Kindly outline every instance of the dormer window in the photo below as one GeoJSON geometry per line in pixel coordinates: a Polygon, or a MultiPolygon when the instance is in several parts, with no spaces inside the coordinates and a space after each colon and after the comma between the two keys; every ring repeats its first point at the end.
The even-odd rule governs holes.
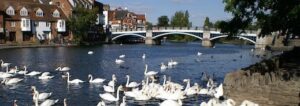
{"type": "Polygon", "coordinates": [[[53,13],[53,17],[60,17],[60,14],[58,10],[55,10],[53,13]]]}
{"type": "Polygon", "coordinates": [[[20,15],[23,16],[28,16],[28,12],[26,8],[24,6],[20,11],[20,15]]]}
{"type": "Polygon", "coordinates": [[[15,15],[15,11],[13,7],[11,6],[9,6],[6,11],[7,14],[10,15],[15,15]]]}
{"type": "Polygon", "coordinates": [[[36,16],[40,17],[44,17],[42,16],[44,15],[42,10],[39,8],[36,12],[36,16]]]}

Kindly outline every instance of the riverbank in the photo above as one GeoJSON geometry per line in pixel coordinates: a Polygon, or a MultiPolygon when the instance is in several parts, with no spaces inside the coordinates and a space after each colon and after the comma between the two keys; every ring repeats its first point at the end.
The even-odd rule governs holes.
{"type": "Polygon", "coordinates": [[[276,56],[272,58],[267,60],[263,60],[263,61],[237,71],[229,73],[225,76],[224,83],[224,92],[227,97],[235,100],[239,104],[244,100],[249,100],[254,102],[260,104],[260,106],[281,106],[285,105],[292,106],[299,106],[300,104],[300,48],[296,48],[293,50],[285,53],[279,56],[276,56]]]}
{"type": "Polygon", "coordinates": [[[0,50],[3,49],[7,49],[22,48],[39,48],[54,47],[66,47],[75,46],[79,46],[75,44],[49,44],[45,45],[39,44],[32,44],[18,45],[9,45],[3,44],[5,45],[0,45],[0,50]]]}

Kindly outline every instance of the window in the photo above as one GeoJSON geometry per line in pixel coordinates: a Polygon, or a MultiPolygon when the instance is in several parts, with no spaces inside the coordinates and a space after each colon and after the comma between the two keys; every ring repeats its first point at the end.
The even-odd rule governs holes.
{"type": "Polygon", "coordinates": [[[39,8],[36,12],[36,16],[43,17],[43,11],[39,8]]]}
{"type": "Polygon", "coordinates": [[[60,17],[60,14],[58,10],[55,10],[53,13],[53,17],[60,17]]]}
{"type": "Polygon", "coordinates": [[[23,16],[27,16],[28,14],[28,12],[26,8],[24,6],[20,11],[20,15],[23,16]]]}
{"type": "Polygon", "coordinates": [[[29,27],[30,25],[30,20],[28,18],[26,21],[26,27],[29,27]]]}
{"type": "Polygon", "coordinates": [[[46,27],[50,27],[50,23],[48,22],[46,22],[46,27]]]}
{"type": "Polygon", "coordinates": [[[16,25],[16,23],[15,22],[11,22],[11,27],[15,27],[16,25]]]}
{"type": "Polygon", "coordinates": [[[9,6],[6,11],[7,14],[10,15],[15,15],[15,11],[13,7],[11,6],[9,6]]]}

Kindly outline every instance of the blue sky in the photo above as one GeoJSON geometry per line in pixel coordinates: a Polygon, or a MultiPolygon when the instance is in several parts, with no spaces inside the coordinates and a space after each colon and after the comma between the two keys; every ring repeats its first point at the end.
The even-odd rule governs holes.
{"type": "Polygon", "coordinates": [[[190,14],[190,20],[193,24],[193,26],[202,26],[206,16],[208,16],[212,22],[216,21],[217,20],[223,20],[230,19],[231,15],[228,13],[224,12],[224,5],[221,0],[97,0],[105,4],[109,4],[111,6],[111,10],[117,7],[124,7],[128,8],[128,10],[138,13],[146,13],[147,20],[155,24],[157,23],[157,19],[159,16],[166,15],[170,18],[173,16],[176,11],[183,11],[188,10],[190,14]]]}

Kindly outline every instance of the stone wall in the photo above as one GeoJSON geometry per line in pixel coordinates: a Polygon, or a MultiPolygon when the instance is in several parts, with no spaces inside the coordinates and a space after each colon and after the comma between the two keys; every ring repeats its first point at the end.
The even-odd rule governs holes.
{"type": "Polygon", "coordinates": [[[249,100],[259,104],[262,106],[299,106],[300,104],[300,54],[299,49],[283,54],[284,55],[274,57],[268,60],[263,60],[262,62],[255,64],[243,69],[233,72],[229,73],[225,76],[224,83],[224,92],[227,97],[233,99],[239,104],[244,100],[249,100]]]}

